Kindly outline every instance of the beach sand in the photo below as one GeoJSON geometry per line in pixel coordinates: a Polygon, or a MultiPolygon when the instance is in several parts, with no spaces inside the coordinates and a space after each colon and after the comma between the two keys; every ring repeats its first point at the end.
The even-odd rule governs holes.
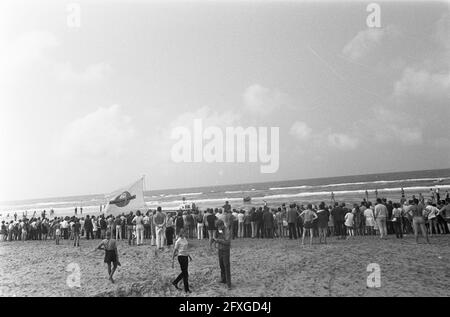
{"type": "MultiPolygon", "coordinates": [[[[377,237],[356,237],[352,240],[343,241],[332,238],[327,245],[300,246],[300,240],[276,239],[237,239],[232,241],[231,260],[231,269],[233,289],[228,291],[224,285],[217,283],[220,273],[216,252],[209,252],[207,241],[190,240],[192,260],[189,265],[190,283],[192,292],[189,296],[335,296],[450,296],[450,235],[431,237],[432,245],[415,244],[414,237],[410,235],[399,241],[393,235],[383,242],[377,237]],[[381,288],[367,288],[367,266],[371,263],[380,264],[381,288]]],[[[53,241],[0,242],[0,296],[188,296],[172,287],[170,283],[181,271],[176,260],[174,270],[171,265],[171,253],[166,251],[156,256],[147,239],[144,246],[130,246],[124,241],[118,242],[121,265],[115,275],[115,285],[108,281],[102,251],[90,252],[100,240],[88,241],[81,239],[81,248],[74,248],[68,240],[57,246],[53,241]],[[80,271],[80,287],[69,287],[66,280],[71,278],[70,263],[76,263],[80,271]]]]}

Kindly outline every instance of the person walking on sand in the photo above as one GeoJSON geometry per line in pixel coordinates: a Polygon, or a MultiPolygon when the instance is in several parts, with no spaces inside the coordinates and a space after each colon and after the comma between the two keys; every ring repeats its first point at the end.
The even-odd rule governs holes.
{"type": "Polygon", "coordinates": [[[304,210],[300,215],[300,216],[303,220],[304,226],[303,234],[302,235],[302,245],[304,245],[304,239],[307,232],[309,232],[310,238],[310,245],[312,245],[313,239],[313,221],[318,218],[318,217],[312,209],[312,204],[307,204],[307,209],[304,210]]]}
{"type": "Polygon", "coordinates": [[[101,243],[93,250],[105,250],[105,254],[104,261],[107,265],[109,279],[113,284],[114,282],[113,276],[118,266],[122,265],[119,261],[119,256],[118,254],[116,240],[111,238],[111,231],[106,231],[106,239],[102,240],[101,243]],[[113,267],[110,265],[113,264],[113,267]]]}
{"type": "Polygon", "coordinates": [[[229,228],[227,228],[222,220],[218,220],[216,224],[218,231],[217,238],[213,238],[213,239],[217,246],[218,250],[219,263],[221,272],[221,276],[220,283],[225,283],[230,291],[231,289],[231,277],[230,258],[231,238],[231,234],[229,228]]]}
{"type": "Polygon", "coordinates": [[[180,229],[179,236],[175,244],[172,257],[172,268],[174,268],[174,260],[176,256],[180,265],[181,273],[177,277],[172,283],[176,289],[180,290],[178,283],[183,279],[184,289],[186,293],[191,293],[189,288],[188,275],[188,266],[189,260],[192,260],[191,256],[190,256],[188,251],[189,245],[188,241],[186,238],[184,229],[180,229]]]}

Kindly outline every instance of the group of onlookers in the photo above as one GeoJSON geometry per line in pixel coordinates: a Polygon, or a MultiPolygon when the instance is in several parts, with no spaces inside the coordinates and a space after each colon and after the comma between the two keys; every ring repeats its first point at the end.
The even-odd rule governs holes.
{"type": "Polygon", "coordinates": [[[413,197],[409,202],[402,198],[402,203],[394,203],[385,199],[377,199],[375,204],[365,200],[350,207],[347,203],[336,203],[328,206],[322,202],[318,206],[310,204],[304,205],[293,203],[272,209],[267,206],[253,207],[247,210],[232,209],[228,202],[221,208],[208,208],[204,211],[196,210],[181,210],[177,212],[163,212],[160,206],[154,211],[149,210],[144,213],[139,211],[114,216],[108,215],[77,217],[57,217],[50,220],[44,216],[12,220],[8,222],[2,221],[0,231],[0,241],[31,240],[40,240],[55,239],[58,244],[60,239],[74,240],[74,245],[79,245],[80,236],[88,239],[104,239],[108,230],[118,240],[128,240],[129,244],[143,245],[145,240],[151,240],[151,245],[156,245],[158,249],[171,244],[182,228],[187,238],[208,239],[212,241],[216,233],[216,221],[221,220],[230,231],[232,238],[283,238],[296,239],[307,234],[311,237],[319,237],[321,242],[332,236],[342,239],[365,235],[378,235],[382,238],[389,234],[395,234],[400,239],[406,234],[418,233],[419,228],[427,235],[449,233],[450,225],[447,221],[450,216],[450,198],[436,203],[413,197]]]}

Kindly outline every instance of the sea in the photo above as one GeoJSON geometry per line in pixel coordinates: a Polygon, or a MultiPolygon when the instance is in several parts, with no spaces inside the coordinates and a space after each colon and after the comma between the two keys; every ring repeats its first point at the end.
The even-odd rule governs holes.
{"type": "MultiPolygon", "coordinates": [[[[227,200],[233,208],[248,208],[265,204],[272,207],[277,207],[284,203],[296,202],[301,204],[325,202],[330,205],[333,193],[335,201],[344,202],[349,204],[362,201],[366,196],[366,190],[370,201],[375,201],[376,196],[386,198],[395,202],[400,200],[402,187],[407,198],[420,193],[426,198],[430,198],[434,190],[439,189],[440,197],[444,198],[450,190],[450,169],[441,169],[437,170],[429,170],[402,172],[319,178],[257,183],[240,184],[163,190],[149,190],[144,192],[144,199],[149,209],[153,209],[159,206],[166,210],[176,210],[183,202],[194,203],[200,208],[211,208],[222,207],[227,200]],[[244,201],[244,197],[249,197],[251,201],[244,201]]],[[[49,214],[50,209],[54,209],[54,216],[60,216],[73,215],[75,207],[79,210],[83,207],[83,215],[97,215],[101,213],[100,206],[105,204],[105,196],[101,194],[91,194],[89,195],[34,199],[18,201],[0,202],[0,219],[11,219],[15,212],[19,217],[25,214],[29,216],[35,213],[40,216],[44,209],[49,214]]]]}

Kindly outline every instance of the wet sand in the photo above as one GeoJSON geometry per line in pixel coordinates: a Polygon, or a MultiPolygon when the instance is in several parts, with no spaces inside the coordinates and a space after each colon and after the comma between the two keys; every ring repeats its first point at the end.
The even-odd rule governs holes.
{"type": "MultiPolygon", "coordinates": [[[[224,285],[216,283],[220,276],[217,253],[208,251],[208,241],[190,240],[193,261],[189,263],[190,284],[193,292],[189,296],[408,296],[450,296],[450,235],[431,237],[431,245],[415,243],[414,237],[409,235],[401,241],[392,236],[383,241],[376,237],[356,237],[351,240],[330,239],[327,245],[300,246],[300,240],[276,239],[237,239],[232,241],[231,268],[233,289],[229,292],[224,285]],[[381,288],[367,288],[367,266],[371,263],[379,264],[381,271],[381,288]]],[[[88,241],[81,239],[81,248],[74,248],[69,240],[57,246],[54,241],[0,242],[0,296],[188,296],[177,290],[170,283],[181,271],[176,260],[174,270],[171,265],[171,253],[166,251],[156,255],[148,240],[144,246],[130,246],[124,241],[118,242],[121,265],[115,275],[115,284],[109,282],[103,260],[103,251],[90,252],[100,240],[88,241]],[[80,286],[69,287],[66,280],[71,278],[70,263],[76,263],[80,270],[80,286]]]]}

